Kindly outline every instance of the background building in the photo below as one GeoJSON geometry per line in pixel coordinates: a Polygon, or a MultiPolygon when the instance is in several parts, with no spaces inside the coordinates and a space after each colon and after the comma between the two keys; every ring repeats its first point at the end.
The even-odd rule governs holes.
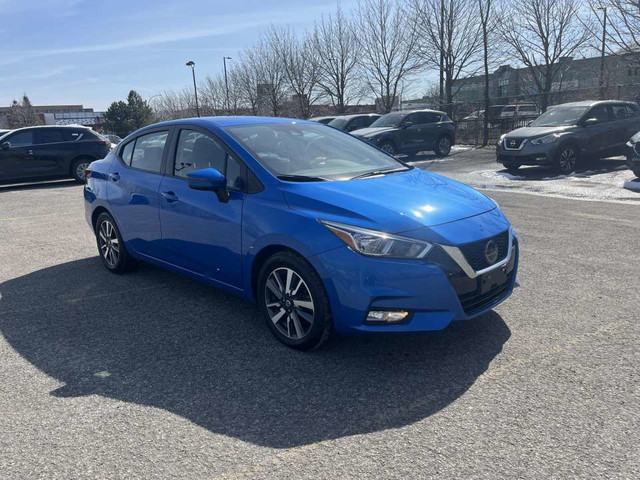
{"type": "MultiPolygon", "coordinates": [[[[47,125],[68,125],[72,124],[89,126],[98,130],[102,127],[104,112],[96,112],[91,108],[86,108],[82,105],[43,105],[39,106],[33,106],[34,111],[39,117],[42,124],[47,125]]],[[[10,107],[0,107],[0,128],[6,128],[8,117],[10,113],[10,107]]]]}

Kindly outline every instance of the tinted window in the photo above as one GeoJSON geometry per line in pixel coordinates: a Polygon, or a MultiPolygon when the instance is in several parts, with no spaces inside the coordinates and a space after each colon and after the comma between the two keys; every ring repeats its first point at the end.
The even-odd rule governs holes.
{"type": "Polygon", "coordinates": [[[348,122],[347,119],[341,118],[337,118],[332,120],[327,124],[330,126],[341,130],[345,128],[348,122]]]}
{"type": "Polygon", "coordinates": [[[182,177],[186,177],[189,172],[200,169],[207,168],[214,168],[223,173],[227,178],[227,185],[231,188],[242,189],[242,164],[234,157],[228,154],[222,145],[216,140],[198,131],[183,129],[180,133],[176,153],[174,168],[174,175],[182,177]]]}
{"type": "Polygon", "coordinates": [[[402,121],[405,118],[406,114],[402,113],[389,113],[379,118],[370,125],[374,127],[398,126],[402,121]]]}
{"type": "Polygon", "coordinates": [[[161,167],[164,148],[168,136],[168,132],[157,132],[141,136],[136,139],[130,166],[134,168],[157,173],[161,172],[161,167]]]}
{"type": "Polygon", "coordinates": [[[519,107],[519,111],[526,112],[536,112],[537,110],[535,106],[533,105],[524,105],[519,107]]]}
{"type": "Polygon", "coordinates": [[[37,133],[38,143],[41,144],[59,143],[64,141],[63,132],[61,129],[39,129],[37,133]]]}
{"type": "Polygon", "coordinates": [[[612,108],[613,119],[615,120],[619,120],[624,119],[630,116],[632,112],[628,109],[626,105],[613,105],[612,108]]]}
{"type": "Polygon", "coordinates": [[[416,113],[416,118],[413,120],[415,124],[426,124],[438,122],[440,121],[441,117],[440,115],[433,113],[426,112],[416,113]]]}
{"type": "Polygon", "coordinates": [[[588,107],[576,106],[556,106],[548,110],[531,123],[531,126],[539,127],[548,126],[561,126],[576,125],[578,121],[586,111],[588,107]]]}
{"type": "Polygon", "coordinates": [[[366,116],[368,117],[363,117],[361,118],[363,127],[367,127],[371,125],[371,124],[380,117],[370,116],[366,116]]]}
{"type": "Polygon", "coordinates": [[[601,123],[609,121],[609,113],[607,107],[603,105],[599,105],[592,108],[588,114],[586,118],[595,118],[597,121],[597,123],[601,123]]]}
{"type": "Polygon", "coordinates": [[[11,147],[15,147],[33,145],[33,130],[27,130],[25,131],[18,132],[10,136],[5,140],[10,142],[11,147]]]}

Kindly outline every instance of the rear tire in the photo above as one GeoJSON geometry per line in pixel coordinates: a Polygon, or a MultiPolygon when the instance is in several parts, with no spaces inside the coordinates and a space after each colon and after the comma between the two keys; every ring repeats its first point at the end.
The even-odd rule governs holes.
{"type": "Polygon", "coordinates": [[[451,140],[447,135],[443,135],[437,139],[435,153],[438,157],[444,157],[448,156],[451,150],[451,140]]]}
{"type": "Polygon", "coordinates": [[[268,326],[276,338],[285,345],[298,350],[307,351],[317,349],[327,341],[332,328],[332,316],[328,297],[321,279],[310,264],[302,257],[292,252],[284,251],[275,254],[264,263],[258,277],[257,300],[268,326]]]}
{"type": "Polygon", "coordinates": [[[89,158],[79,158],[72,163],[71,168],[71,174],[75,181],[81,184],[86,184],[86,176],[85,172],[88,167],[93,160],[89,158]]]}
{"type": "Polygon", "coordinates": [[[122,274],[132,270],[136,266],[136,261],[127,251],[115,221],[109,213],[103,212],[96,221],[95,230],[97,244],[100,257],[105,267],[111,272],[117,274],[122,274]]]}

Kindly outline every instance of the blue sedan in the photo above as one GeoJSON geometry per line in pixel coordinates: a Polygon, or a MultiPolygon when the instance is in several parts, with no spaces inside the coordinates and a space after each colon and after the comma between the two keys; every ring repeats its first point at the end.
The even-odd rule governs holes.
{"type": "MultiPolygon", "coordinates": [[[[518,237],[493,200],[465,185],[407,165],[367,143],[335,129],[313,122],[279,118],[222,117],[179,120],[151,125],[129,135],[108,156],[90,165],[84,190],[86,218],[95,235],[103,265],[113,273],[126,273],[142,260],[187,275],[258,303],[269,329],[284,344],[303,351],[317,348],[325,342],[332,330],[341,333],[372,332],[417,332],[443,329],[453,321],[468,320],[496,306],[510,295],[515,284],[518,259],[518,237]]],[[[219,322],[215,312],[202,312],[219,322]]]]}

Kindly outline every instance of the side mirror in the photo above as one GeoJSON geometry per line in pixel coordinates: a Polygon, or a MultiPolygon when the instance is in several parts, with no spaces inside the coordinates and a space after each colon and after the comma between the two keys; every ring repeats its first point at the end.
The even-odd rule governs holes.
{"type": "Polygon", "coordinates": [[[10,148],[10,142],[8,141],[6,141],[2,143],[1,148],[4,150],[6,150],[10,148]]]}
{"type": "Polygon", "coordinates": [[[584,121],[584,126],[590,126],[594,125],[598,123],[598,119],[596,118],[589,118],[584,121]]]}
{"type": "Polygon", "coordinates": [[[412,126],[413,124],[413,122],[411,121],[405,121],[402,126],[402,128],[408,128],[412,126]]]}
{"type": "Polygon", "coordinates": [[[196,190],[203,190],[214,191],[221,202],[225,203],[228,201],[229,197],[226,187],[227,181],[225,176],[219,171],[213,168],[207,168],[203,169],[195,170],[187,174],[189,187],[196,190]]]}

